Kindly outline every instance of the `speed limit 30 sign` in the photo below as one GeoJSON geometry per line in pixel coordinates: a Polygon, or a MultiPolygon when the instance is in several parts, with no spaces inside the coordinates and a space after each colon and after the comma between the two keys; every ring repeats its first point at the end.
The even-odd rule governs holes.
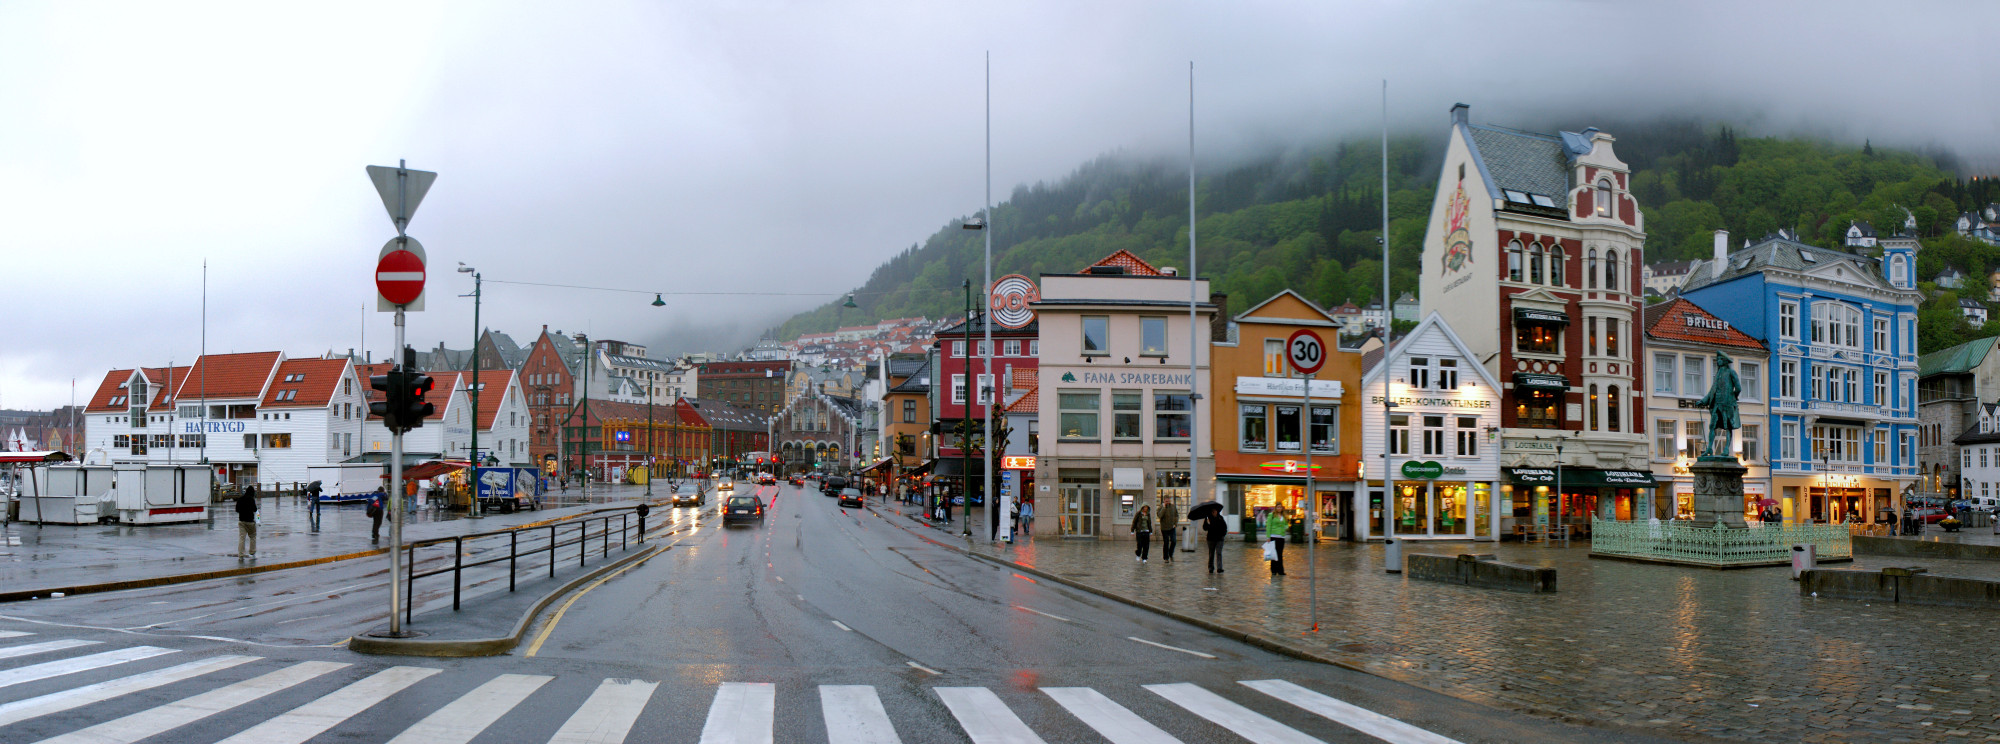
{"type": "Polygon", "coordinates": [[[1326,350],[1320,337],[1314,332],[1308,329],[1298,329],[1287,340],[1287,355],[1292,367],[1301,374],[1309,376],[1318,373],[1326,359],[1326,350]]]}

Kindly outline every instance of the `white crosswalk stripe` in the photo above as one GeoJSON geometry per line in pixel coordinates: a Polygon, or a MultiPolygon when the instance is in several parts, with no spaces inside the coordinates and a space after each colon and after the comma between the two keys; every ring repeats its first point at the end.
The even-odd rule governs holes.
{"type": "Polygon", "coordinates": [[[537,675],[504,674],[486,683],[448,704],[392,739],[390,744],[462,744],[472,739],[554,677],[537,675]]]}
{"type": "Polygon", "coordinates": [[[901,744],[899,739],[873,686],[863,685],[821,685],[819,689],[824,719],[830,744],[901,744]]]}
{"type": "Polygon", "coordinates": [[[1094,689],[1079,687],[1050,687],[1041,690],[1113,744],[1179,744],[1177,739],[1094,689]]]}
{"type": "Polygon", "coordinates": [[[4,630],[0,630],[0,639],[20,637],[33,635],[33,633],[18,631],[4,630]]]}
{"type": "Polygon", "coordinates": [[[1241,681],[1246,686],[1392,744],[1460,744],[1457,741],[1426,730],[1282,680],[1241,681]]]}
{"type": "Polygon", "coordinates": [[[298,744],[318,735],[417,682],[438,673],[439,669],[400,666],[386,669],[224,740],[221,744],[298,744]]]}
{"type": "Polygon", "coordinates": [[[37,664],[0,671],[0,688],[153,657],[175,652],[171,649],[148,646],[138,646],[37,664]]]}
{"type": "Polygon", "coordinates": [[[606,679],[550,740],[550,744],[618,744],[624,741],[657,687],[659,683],[636,680],[606,679]]]}
{"type": "Polygon", "coordinates": [[[1300,732],[1192,683],[1144,685],[1144,688],[1256,744],[1324,744],[1321,740],[1300,732]]]}
{"type": "Polygon", "coordinates": [[[310,661],[304,662],[208,692],[46,740],[41,744],[123,744],[141,740],[234,708],[349,665],[336,662],[310,661]]]}
{"type": "Polygon", "coordinates": [[[171,667],[48,694],[33,698],[0,704],[0,726],[63,711],[170,684],[257,660],[256,656],[220,656],[187,663],[171,667]]]}
{"type": "Polygon", "coordinates": [[[717,690],[702,732],[700,744],[770,744],[774,741],[775,687],[769,683],[722,683],[717,690]]]}
{"type": "Polygon", "coordinates": [[[975,744],[1044,744],[1042,740],[1030,729],[991,691],[982,687],[939,687],[934,690],[975,744]]]}
{"type": "Polygon", "coordinates": [[[0,659],[11,658],[62,650],[84,646],[97,645],[98,641],[71,640],[66,639],[14,646],[0,647],[0,659]]]}

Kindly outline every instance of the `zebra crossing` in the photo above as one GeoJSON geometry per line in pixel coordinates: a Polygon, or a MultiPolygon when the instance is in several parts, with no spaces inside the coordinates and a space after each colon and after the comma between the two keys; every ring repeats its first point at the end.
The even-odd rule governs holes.
{"type": "MultiPolygon", "coordinates": [[[[512,711],[554,688],[555,675],[446,671],[418,665],[375,666],[339,661],[286,661],[229,653],[188,659],[197,653],[145,644],[104,650],[105,642],[41,638],[32,633],[0,630],[0,658],[20,661],[0,663],[0,740],[57,744],[119,744],[144,740],[216,740],[216,726],[228,727],[221,744],[302,744],[362,715],[392,743],[463,744],[488,732],[512,711]],[[435,679],[453,677],[474,687],[465,692],[427,709],[405,697],[400,705],[383,705],[435,679]],[[57,713],[100,712],[68,732],[24,734],[12,727],[57,713]],[[385,709],[416,720],[382,721],[385,709]],[[62,687],[109,674],[121,676],[62,687]]],[[[875,685],[818,684],[816,696],[784,693],[774,683],[725,681],[696,689],[707,706],[697,740],[702,744],[774,744],[781,716],[809,715],[815,702],[830,744],[893,744],[963,738],[978,744],[1031,744],[1096,736],[1115,744],[1171,744],[1182,740],[1167,729],[1210,731],[1200,720],[1253,744],[1301,744],[1326,740],[1378,740],[1401,744],[1453,744],[1453,739],[1282,679],[1242,680],[1222,690],[1183,681],[1115,690],[1124,700],[1090,686],[1008,687],[1012,702],[985,686],[937,686],[922,690],[927,721],[896,723],[875,685]],[[936,729],[946,721],[958,728],[948,736],[936,729]],[[1163,721],[1162,709],[1188,720],[1163,721]]],[[[563,720],[548,740],[554,744],[606,744],[662,738],[641,722],[645,714],[694,716],[695,700],[683,693],[670,703],[657,681],[611,678],[598,681],[584,701],[547,721],[563,720]]],[[[1211,732],[1192,741],[1214,740],[1211,732]]]]}

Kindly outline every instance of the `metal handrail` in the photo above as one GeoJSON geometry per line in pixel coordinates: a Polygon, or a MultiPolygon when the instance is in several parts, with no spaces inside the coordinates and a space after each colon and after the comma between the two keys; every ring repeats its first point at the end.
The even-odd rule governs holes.
{"type": "Polygon", "coordinates": [[[628,550],[632,542],[626,534],[636,528],[636,542],[644,544],[646,517],[650,507],[634,507],[605,508],[539,523],[498,530],[422,540],[405,545],[405,625],[413,620],[415,600],[414,580],[448,573],[452,574],[453,610],[460,609],[462,589],[462,572],[467,569],[506,561],[508,565],[509,592],[515,591],[518,559],[544,552],[549,553],[549,576],[553,579],[558,562],[556,549],[577,545],[579,566],[587,566],[590,539],[601,539],[601,557],[609,557],[613,520],[617,522],[618,543],[621,551],[628,550]],[[509,543],[507,555],[466,562],[464,545],[467,541],[506,535],[509,543]],[[422,572],[416,570],[416,548],[447,544],[453,544],[453,559],[449,566],[422,572]],[[532,530],[547,530],[547,544],[523,551],[519,543],[520,534],[532,530]],[[560,533],[562,529],[573,524],[577,529],[566,537],[560,533]],[[593,535],[590,530],[592,523],[601,523],[602,527],[593,535]]]}

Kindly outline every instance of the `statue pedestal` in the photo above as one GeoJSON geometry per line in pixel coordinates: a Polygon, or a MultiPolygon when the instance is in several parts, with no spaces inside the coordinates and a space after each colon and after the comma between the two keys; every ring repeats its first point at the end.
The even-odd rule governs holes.
{"type": "Polygon", "coordinates": [[[1745,528],[1743,476],[1747,469],[1733,457],[1702,456],[1689,467],[1693,478],[1693,523],[1702,526],[1714,525],[1721,527],[1745,528]]]}

